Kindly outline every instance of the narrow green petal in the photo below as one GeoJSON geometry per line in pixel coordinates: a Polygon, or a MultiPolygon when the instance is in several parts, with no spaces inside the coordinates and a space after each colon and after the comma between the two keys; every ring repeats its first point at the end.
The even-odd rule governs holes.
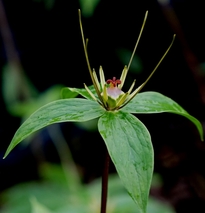
{"type": "Polygon", "coordinates": [[[141,86],[143,85],[140,86],[131,93],[127,99],[123,104],[121,107],[121,108],[125,106],[137,95],[139,90],[141,90],[141,86]]]}
{"type": "Polygon", "coordinates": [[[131,100],[137,95],[144,85],[143,83],[142,85],[141,85],[133,91],[130,95],[129,102],[131,100]]]}
{"type": "Polygon", "coordinates": [[[129,90],[128,89],[128,94],[130,94],[134,87],[136,80],[134,80],[129,90]]]}
{"type": "Polygon", "coordinates": [[[93,77],[97,86],[99,91],[101,91],[100,85],[98,79],[97,75],[94,69],[93,70],[93,77]]]}
{"type": "Polygon", "coordinates": [[[117,102],[116,106],[117,108],[121,106],[125,101],[129,95],[128,91],[126,94],[125,92],[117,102]]]}
{"type": "Polygon", "coordinates": [[[100,66],[99,71],[100,79],[101,87],[103,90],[105,83],[106,85],[104,73],[102,67],[103,66],[100,66]]]}
{"type": "Polygon", "coordinates": [[[123,70],[120,78],[121,82],[122,83],[117,86],[119,87],[117,88],[122,89],[123,86],[127,75],[128,70],[126,65],[123,70]]]}
{"type": "Polygon", "coordinates": [[[96,97],[95,96],[86,85],[84,82],[84,86],[86,90],[93,99],[93,100],[97,101],[96,97]]]}
{"type": "Polygon", "coordinates": [[[103,99],[105,102],[106,103],[108,99],[107,90],[106,83],[103,88],[103,99]]]}

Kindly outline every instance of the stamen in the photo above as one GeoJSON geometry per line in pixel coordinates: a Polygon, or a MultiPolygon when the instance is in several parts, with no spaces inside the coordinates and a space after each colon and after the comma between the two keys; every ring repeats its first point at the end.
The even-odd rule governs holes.
{"type": "Polygon", "coordinates": [[[97,86],[98,90],[101,91],[100,84],[98,80],[98,78],[94,68],[93,69],[93,77],[97,86]]]}
{"type": "Polygon", "coordinates": [[[123,70],[120,78],[121,82],[121,84],[117,87],[120,89],[122,89],[123,86],[125,81],[128,70],[127,71],[127,67],[126,64],[123,70]]]}
{"type": "Polygon", "coordinates": [[[86,90],[93,99],[93,100],[97,101],[96,97],[95,96],[86,85],[84,82],[84,86],[86,90]]]}
{"type": "Polygon", "coordinates": [[[116,105],[118,109],[119,107],[120,109],[120,107],[125,101],[129,95],[128,91],[127,93],[123,94],[119,101],[118,101],[116,105]]]}
{"type": "Polygon", "coordinates": [[[128,94],[130,94],[134,87],[136,80],[137,79],[135,79],[132,84],[128,92],[128,94]]]}
{"type": "Polygon", "coordinates": [[[105,84],[103,88],[103,99],[105,106],[108,99],[107,91],[106,84],[105,84]]]}
{"type": "Polygon", "coordinates": [[[121,84],[121,80],[117,79],[115,78],[117,77],[113,77],[113,79],[109,79],[105,82],[111,86],[115,87],[119,84],[121,84]]]}
{"type": "Polygon", "coordinates": [[[106,83],[105,80],[104,72],[103,71],[102,66],[100,66],[99,73],[100,77],[101,89],[103,90],[105,83],[106,83]]]}

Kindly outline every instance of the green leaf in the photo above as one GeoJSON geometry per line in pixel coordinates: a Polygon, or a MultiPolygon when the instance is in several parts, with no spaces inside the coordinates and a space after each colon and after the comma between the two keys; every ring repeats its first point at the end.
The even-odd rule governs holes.
{"type": "Polygon", "coordinates": [[[5,158],[14,147],[24,139],[31,134],[42,128],[55,123],[66,122],[70,121],[81,122],[90,120],[98,117],[102,115],[105,111],[97,102],[84,99],[75,98],[73,99],[68,99],[58,100],[50,103],[40,108],[29,117],[19,128],[16,132],[8,148],[4,157],[5,158]]]}
{"type": "Polygon", "coordinates": [[[91,17],[93,14],[95,10],[95,9],[100,1],[101,0],[80,0],[79,2],[80,4],[83,16],[87,17],[91,17]]]}
{"type": "Polygon", "coordinates": [[[62,88],[61,92],[61,96],[63,99],[74,98],[78,96],[78,93],[74,91],[76,88],[71,88],[65,87],[63,88],[62,88]]]}
{"type": "Polygon", "coordinates": [[[187,118],[192,122],[193,122],[199,132],[201,140],[203,141],[203,128],[201,124],[195,117],[191,116],[188,112],[184,110],[181,106],[171,99],[159,93],[155,92],[144,92],[136,95],[126,106],[122,108],[122,110],[131,113],[147,113],[145,114],[152,113],[158,113],[167,112],[177,114],[183,116],[187,118]]]}
{"type": "MultiPolygon", "coordinates": [[[[67,88],[63,88],[61,92],[61,94],[62,98],[66,99],[67,98],[73,98],[77,96],[78,95],[80,95],[87,99],[92,100],[93,100],[93,99],[87,91],[86,89],[82,88],[75,88],[65,87],[67,88]]],[[[95,89],[93,85],[88,87],[92,93],[96,96],[97,99],[98,97],[95,90],[95,89]]]]}
{"type": "Polygon", "coordinates": [[[36,198],[35,197],[31,197],[30,200],[32,208],[32,213],[52,213],[47,207],[38,202],[36,198]]]}
{"type": "Polygon", "coordinates": [[[121,111],[116,112],[107,112],[99,119],[98,126],[99,131],[105,142],[109,153],[119,175],[119,176],[128,192],[139,208],[140,212],[145,213],[146,209],[150,186],[152,177],[154,160],[153,159],[154,154],[150,135],[144,124],[140,121],[134,116],[128,113],[121,111]]]}
{"type": "MultiPolygon", "coordinates": [[[[132,61],[131,66],[130,64],[129,72],[132,72],[138,74],[142,72],[142,68],[143,68],[142,62],[140,58],[137,54],[135,54],[132,61]]],[[[127,49],[122,48],[117,50],[117,54],[119,58],[122,63],[123,64],[127,64],[127,63],[130,59],[131,54],[132,56],[132,51],[131,51],[127,49]]]]}

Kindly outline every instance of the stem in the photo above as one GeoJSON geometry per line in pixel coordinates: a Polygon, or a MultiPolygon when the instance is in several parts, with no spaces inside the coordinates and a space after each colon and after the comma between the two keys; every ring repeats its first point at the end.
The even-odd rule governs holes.
{"type": "Polygon", "coordinates": [[[102,179],[102,184],[101,199],[101,213],[106,213],[106,211],[107,198],[108,180],[109,169],[110,157],[108,152],[106,147],[105,159],[103,172],[102,179]]]}

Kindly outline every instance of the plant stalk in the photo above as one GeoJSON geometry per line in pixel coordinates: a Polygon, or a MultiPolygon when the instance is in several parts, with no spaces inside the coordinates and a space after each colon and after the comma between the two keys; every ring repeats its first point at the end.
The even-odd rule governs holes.
{"type": "Polygon", "coordinates": [[[101,199],[101,213],[106,213],[107,198],[108,184],[109,167],[110,162],[110,158],[109,154],[107,150],[107,149],[106,147],[105,157],[104,166],[102,178],[102,182],[101,199]]]}

